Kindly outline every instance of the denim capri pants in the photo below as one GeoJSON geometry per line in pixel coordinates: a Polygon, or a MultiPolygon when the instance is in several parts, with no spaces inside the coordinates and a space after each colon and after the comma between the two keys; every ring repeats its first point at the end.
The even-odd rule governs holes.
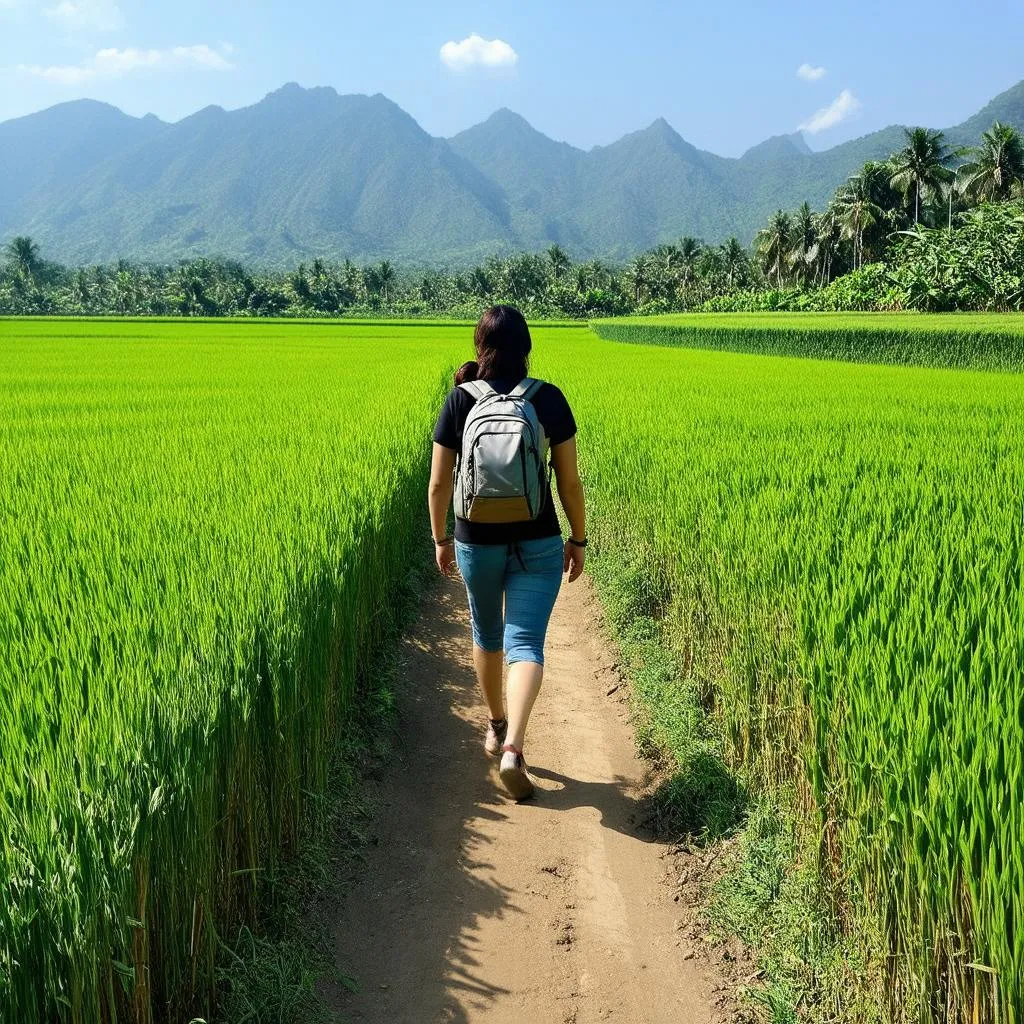
{"type": "Polygon", "coordinates": [[[561,584],[563,568],[563,545],[560,535],[506,544],[473,544],[455,541],[456,560],[467,589],[474,644],[489,652],[505,651],[507,664],[523,661],[543,664],[545,637],[550,616],[561,584]]]}

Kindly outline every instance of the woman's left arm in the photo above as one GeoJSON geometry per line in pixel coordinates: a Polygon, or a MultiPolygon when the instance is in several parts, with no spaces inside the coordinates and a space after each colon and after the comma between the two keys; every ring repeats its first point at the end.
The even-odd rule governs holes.
{"type": "Polygon", "coordinates": [[[435,561],[440,572],[446,575],[450,573],[454,562],[454,545],[447,535],[448,512],[453,496],[453,474],[455,462],[455,451],[435,442],[433,444],[430,480],[428,490],[428,504],[432,534],[435,544],[435,561]],[[448,543],[437,544],[440,540],[448,543]]]}

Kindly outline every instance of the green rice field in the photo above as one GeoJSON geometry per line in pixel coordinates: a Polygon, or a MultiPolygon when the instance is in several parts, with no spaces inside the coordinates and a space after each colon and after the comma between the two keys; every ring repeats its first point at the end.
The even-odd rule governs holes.
{"type": "MultiPolygon", "coordinates": [[[[254,915],[263,872],[295,854],[308,795],[323,787],[332,749],[358,691],[359,670],[387,632],[394,589],[426,529],[424,494],[430,427],[454,366],[470,353],[467,325],[0,321],[0,884],[0,1019],[83,1022],[178,1020],[210,1008],[219,936],[254,915]]],[[[1024,387],[1018,374],[881,364],[874,320],[823,316],[795,335],[861,335],[861,355],[820,347],[817,359],[708,350],[749,344],[643,344],[654,336],[615,337],[614,327],[537,327],[535,372],[560,384],[576,411],[596,562],[634,581],[638,613],[657,620],[688,672],[672,686],[698,688],[721,728],[724,758],[755,789],[794,784],[801,813],[821,826],[820,867],[838,891],[859,894],[847,925],[880,929],[887,951],[881,970],[894,1019],[1024,1022],[1024,521],[1024,387]]],[[[960,351],[968,336],[995,340],[969,364],[1021,368],[1016,320],[920,317],[903,332],[960,351]]],[[[671,687],[647,697],[654,720],[672,699],[671,687]]],[[[789,324],[772,319],[783,348],[789,324]]]]}
{"type": "Polygon", "coordinates": [[[935,314],[850,312],[846,313],[783,313],[673,314],[594,321],[593,328],[602,338],[620,342],[663,345],[769,355],[790,355],[843,361],[1024,372],[1024,314],[961,313],[935,314]]]}

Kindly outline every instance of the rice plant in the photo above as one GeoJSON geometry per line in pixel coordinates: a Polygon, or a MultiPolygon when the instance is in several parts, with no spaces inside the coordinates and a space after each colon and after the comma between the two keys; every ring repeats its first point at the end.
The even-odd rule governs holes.
{"type": "Polygon", "coordinates": [[[594,321],[593,330],[604,339],[631,343],[664,345],[768,355],[785,355],[859,362],[1024,372],[1024,318],[1019,314],[762,313],[701,314],[697,313],[594,321]]]}
{"type": "Polygon", "coordinates": [[[1020,1022],[1024,1016],[1024,594],[1022,583],[1024,464],[1024,388],[1016,375],[902,368],[613,344],[591,338],[549,350],[540,369],[559,381],[577,410],[596,555],[627,557],[671,597],[662,622],[727,727],[729,755],[752,782],[771,787],[786,779],[799,779],[803,810],[820,821],[820,866],[841,891],[863,894],[890,947],[888,990],[893,1018],[1020,1022]]]}
{"type": "Polygon", "coordinates": [[[387,629],[395,586],[421,531],[426,444],[448,359],[450,332],[370,326],[343,331],[290,325],[42,323],[0,325],[0,846],[0,1020],[74,1022],[180,1020],[211,1010],[218,938],[254,916],[264,874],[294,852],[307,796],[324,788],[329,759],[355,689],[360,662],[387,629]]]}
{"type": "MultiPolygon", "coordinates": [[[[211,1009],[219,936],[254,918],[264,874],[294,854],[308,796],[324,786],[331,749],[356,691],[360,666],[389,626],[394,585],[421,530],[430,425],[454,362],[469,349],[469,328],[370,324],[15,322],[0,323],[0,883],[0,1020],[175,1021],[211,1009]]],[[[885,929],[892,1016],[1021,1024],[1024,1013],[1024,592],[1021,585],[1024,395],[1018,376],[612,344],[583,329],[537,329],[537,373],[561,384],[576,408],[597,558],[624,557],[648,579],[663,621],[725,728],[730,757],[755,784],[797,780],[803,812],[821,824],[820,868],[841,891],[863,894],[864,906],[842,908],[852,924],[865,913],[885,929]]],[[[940,321],[919,318],[924,339],[940,321]]]]}

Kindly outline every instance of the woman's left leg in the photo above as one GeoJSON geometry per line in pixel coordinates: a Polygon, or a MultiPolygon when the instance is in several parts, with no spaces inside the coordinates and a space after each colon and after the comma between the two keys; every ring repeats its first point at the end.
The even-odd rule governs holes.
{"type": "Polygon", "coordinates": [[[519,547],[522,563],[515,554],[510,558],[505,583],[505,618],[504,649],[509,668],[507,682],[508,732],[505,744],[521,752],[529,719],[543,680],[544,646],[549,619],[561,584],[563,563],[563,548],[560,536],[520,542],[519,547]]]}

